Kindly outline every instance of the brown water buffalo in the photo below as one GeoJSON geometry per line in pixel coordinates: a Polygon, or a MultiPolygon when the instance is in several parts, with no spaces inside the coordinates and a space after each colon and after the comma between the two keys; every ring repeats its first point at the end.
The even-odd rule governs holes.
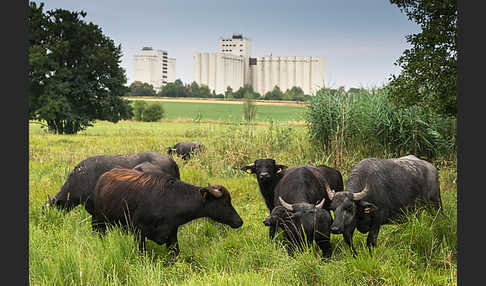
{"type": "Polygon", "coordinates": [[[117,224],[128,227],[132,231],[138,234],[140,239],[139,246],[141,250],[145,249],[145,237],[160,245],[165,243],[168,249],[176,256],[179,252],[179,248],[177,240],[178,227],[197,218],[208,217],[216,221],[230,226],[237,229],[244,223],[231,203],[231,197],[229,191],[223,185],[210,185],[203,187],[185,183],[171,176],[161,173],[140,172],[132,169],[116,168],[101,175],[96,185],[94,198],[94,213],[92,221],[93,229],[105,232],[107,224],[117,224]]]}

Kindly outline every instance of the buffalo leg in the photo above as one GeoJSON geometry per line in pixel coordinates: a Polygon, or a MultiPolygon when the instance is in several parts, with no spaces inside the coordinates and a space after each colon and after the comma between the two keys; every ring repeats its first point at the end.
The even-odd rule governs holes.
{"type": "Polygon", "coordinates": [[[380,225],[374,226],[376,225],[372,225],[368,234],[367,239],[367,246],[369,250],[370,254],[371,257],[372,255],[371,247],[376,247],[376,242],[380,228],[380,225]]]}
{"type": "Polygon", "coordinates": [[[329,238],[325,238],[323,237],[322,239],[316,240],[316,242],[319,247],[322,251],[322,254],[323,258],[330,258],[332,254],[332,249],[331,245],[330,240],[329,238]]]}
{"type": "Polygon", "coordinates": [[[140,252],[144,252],[146,249],[146,236],[142,233],[140,233],[139,240],[139,248],[140,252]]]}
{"type": "Polygon", "coordinates": [[[344,240],[348,246],[350,246],[353,252],[353,257],[356,257],[357,253],[354,247],[352,242],[353,236],[353,231],[347,231],[349,232],[344,232],[343,235],[344,240]]]}
{"type": "Polygon", "coordinates": [[[179,252],[179,247],[177,237],[177,228],[173,231],[172,231],[167,240],[166,245],[170,255],[174,257],[178,256],[179,252]]]}
{"type": "Polygon", "coordinates": [[[106,232],[106,226],[105,222],[97,219],[93,216],[92,216],[91,220],[92,230],[98,232],[100,236],[104,235],[106,232]]]}
{"type": "Polygon", "coordinates": [[[269,235],[270,239],[273,239],[275,236],[276,231],[277,227],[277,224],[271,224],[269,228],[269,235]]]}

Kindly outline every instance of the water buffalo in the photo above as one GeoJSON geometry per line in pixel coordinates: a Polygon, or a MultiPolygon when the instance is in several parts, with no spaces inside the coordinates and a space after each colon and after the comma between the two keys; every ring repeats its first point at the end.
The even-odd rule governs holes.
{"type": "Polygon", "coordinates": [[[283,172],[287,167],[286,165],[276,164],[276,161],[274,159],[266,158],[256,159],[253,163],[243,167],[240,170],[244,171],[250,174],[255,174],[257,179],[261,195],[263,196],[264,200],[269,212],[271,212],[275,206],[274,201],[274,190],[276,186],[280,180],[283,176],[282,170],[283,172]]]}
{"type": "Polygon", "coordinates": [[[433,165],[412,155],[390,159],[367,158],[360,161],[350,172],[344,192],[337,192],[329,191],[328,196],[331,201],[330,208],[334,213],[334,221],[331,227],[331,233],[342,234],[345,241],[352,249],[355,256],[356,252],[352,244],[352,238],[355,227],[362,233],[368,233],[367,244],[371,254],[371,246],[376,246],[376,241],[381,225],[394,222],[406,212],[421,204],[426,204],[438,209],[442,209],[438,171],[433,165]]]}
{"type": "Polygon", "coordinates": [[[167,148],[167,155],[171,155],[175,153],[180,156],[182,156],[182,159],[185,160],[190,159],[191,154],[197,152],[203,151],[206,147],[204,145],[197,141],[192,141],[194,142],[181,142],[177,143],[173,146],[167,148]]]}
{"type": "Polygon", "coordinates": [[[339,192],[344,190],[344,186],[341,172],[338,170],[334,168],[324,165],[318,165],[317,168],[318,170],[321,174],[327,181],[331,189],[335,191],[335,192],[339,192]]]}
{"type": "Polygon", "coordinates": [[[157,172],[164,173],[158,165],[155,165],[147,161],[146,161],[139,164],[132,168],[132,169],[143,172],[157,172]]]}
{"type": "Polygon", "coordinates": [[[280,202],[283,206],[278,206],[273,209],[271,213],[263,222],[266,226],[276,225],[282,229],[285,240],[287,243],[287,252],[292,256],[295,249],[303,249],[307,246],[311,246],[314,240],[322,251],[323,258],[330,258],[332,251],[330,240],[330,229],[332,222],[332,218],[328,210],[323,209],[324,200],[317,204],[301,203],[289,204],[279,197],[280,202]]]}
{"type": "Polygon", "coordinates": [[[120,155],[102,155],[89,157],[78,164],[72,171],[58,193],[45,204],[50,205],[69,211],[78,205],[82,203],[88,213],[93,214],[93,203],[92,199],[96,183],[98,179],[103,173],[116,167],[127,168],[136,168],[140,170],[155,171],[157,169],[180,180],[180,174],[179,169],[175,161],[171,158],[156,152],[143,152],[143,153],[120,155]]]}
{"type": "MultiPolygon", "coordinates": [[[[322,174],[317,167],[310,165],[301,165],[292,167],[286,169],[284,175],[280,180],[274,190],[274,196],[275,206],[282,206],[282,200],[290,204],[305,203],[313,205],[325,199],[323,202],[322,208],[329,209],[330,202],[327,194],[332,191],[327,180],[322,174]]],[[[270,237],[274,238],[275,231],[277,226],[270,226],[270,237]]]]}
{"type": "MultiPolygon", "coordinates": [[[[248,172],[250,174],[255,174],[258,182],[259,188],[269,212],[271,212],[277,204],[273,203],[279,198],[275,194],[275,189],[281,180],[288,171],[289,167],[281,164],[277,164],[275,160],[270,158],[263,158],[257,159],[253,163],[243,167],[240,170],[248,172]]],[[[335,191],[342,191],[343,187],[343,182],[341,174],[338,170],[332,168],[324,165],[320,165],[316,167],[312,165],[302,165],[300,166],[291,167],[292,169],[299,168],[303,166],[306,166],[307,170],[312,171],[315,177],[321,177],[325,179],[331,188],[335,191]]],[[[270,237],[273,238],[276,230],[276,226],[272,225],[269,230],[270,237]]],[[[313,203],[327,196],[325,190],[323,189],[318,193],[323,193],[323,197],[318,197],[313,201],[308,203],[313,203]]],[[[324,188],[323,184],[320,186],[324,188]]]]}
{"type": "Polygon", "coordinates": [[[224,186],[210,184],[206,187],[195,186],[181,181],[171,176],[156,172],[152,173],[123,168],[115,168],[101,175],[96,185],[94,197],[94,214],[92,220],[92,228],[104,234],[107,224],[117,224],[127,227],[132,231],[140,236],[139,247],[142,252],[146,247],[146,237],[160,245],[165,243],[168,249],[173,255],[178,256],[179,248],[177,240],[177,231],[180,226],[192,220],[202,217],[208,217],[218,222],[229,225],[233,228],[238,228],[244,223],[232,205],[230,194],[224,186]]]}

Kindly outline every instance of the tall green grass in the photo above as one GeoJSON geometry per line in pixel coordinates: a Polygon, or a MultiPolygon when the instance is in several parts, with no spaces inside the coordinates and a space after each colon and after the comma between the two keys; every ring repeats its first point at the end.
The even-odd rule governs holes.
{"type": "MultiPolygon", "coordinates": [[[[409,215],[403,224],[382,226],[372,258],[366,247],[366,235],[355,231],[354,244],[359,254],[356,260],[340,235],[331,235],[333,255],[329,262],[322,262],[318,248],[297,252],[294,258],[288,256],[281,240],[281,232],[273,242],[268,237],[268,228],[261,222],[268,214],[254,177],[238,170],[257,158],[270,157],[286,165],[311,164],[325,164],[338,167],[346,180],[350,168],[363,158],[359,150],[346,150],[340,158],[332,152],[323,152],[309,140],[309,130],[304,126],[296,126],[274,121],[266,125],[120,121],[115,124],[103,121],[76,135],[58,135],[46,133],[36,124],[29,124],[29,280],[31,285],[456,285],[457,274],[457,191],[452,181],[456,176],[456,162],[442,159],[434,162],[440,169],[440,179],[445,216],[420,210],[409,215]],[[164,248],[149,240],[146,254],[140,254],[134,236],[116,227],[111,228],[103,238],[91,230],[89,214],[80,206],[67,214],[55,209],[42,213],[41,208],[48,196],[58,192],[73,167],[86,157],[102,154],[123,154],[153,150],[165,153],[166,147],[182,140],[197,140],[206,145],[207,150],[186,162],[176,157],[182,180],[196,185],[219,184],[225,185],[231,193],[233,205],[244,221],[242,228],[234,229],[205,218],[195,220],[181,227],[178,234],[181,253],[174,261],[164,248]]],[[[373,155],[381,158],[387,154],[378,152],[373,155]]]]}
{"type": "Polygon", "coordinates": [[[412,153],[432,160],[442,157],[453,158],[456,148],[455,142],[456,128],[455,118],[447,118],[431,113],[426,107],[418,106],[400,109],[394,107],[388,99],[388,95],[383,89],[364,90],[360,93],[347,94],[339,90],[321,89],[311,100],[306,112],[306,118],[312,139],[328,151],[360,150],[363,156],[370,156],[377,153],[384,153],[390,156],[399,156],[412,153]]]}

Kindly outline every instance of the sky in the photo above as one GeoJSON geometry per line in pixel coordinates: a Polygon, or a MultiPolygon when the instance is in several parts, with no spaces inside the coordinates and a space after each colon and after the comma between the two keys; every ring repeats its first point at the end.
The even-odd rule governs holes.
{"type": "Polygon", "coordinates": [[[168,51],[168,57],[176,59],[176,77],[187,83],[193,82],[193,55],[199,52],[217,52],[219,38],[231,38],[233,34],[241,34],[252,41],[252,57],[271,55],[278,56],[316,56],[325,58],[325,86],[333,88],[343,86],[347,89],[354,87],[374,88],[385,85],[392,74],[400,74],[400,68],[394,64],[409,46],[405,36],[420,32],[420,27],[412,21],[394,5],[387,0],[297,0],[248,0],[244,1],[224,0],[142,0],[136,1],[116,0],[47,0],[34,3],[45,2],[44,10],[63,9],[73,11],[85,11],[87,14],[83,21],[92,22],[100,27],[105,35],[121,46],[123,55],[121,65],[125,70],[129,85],[133,80],[133,57],[145,46],[168,51]]]}

